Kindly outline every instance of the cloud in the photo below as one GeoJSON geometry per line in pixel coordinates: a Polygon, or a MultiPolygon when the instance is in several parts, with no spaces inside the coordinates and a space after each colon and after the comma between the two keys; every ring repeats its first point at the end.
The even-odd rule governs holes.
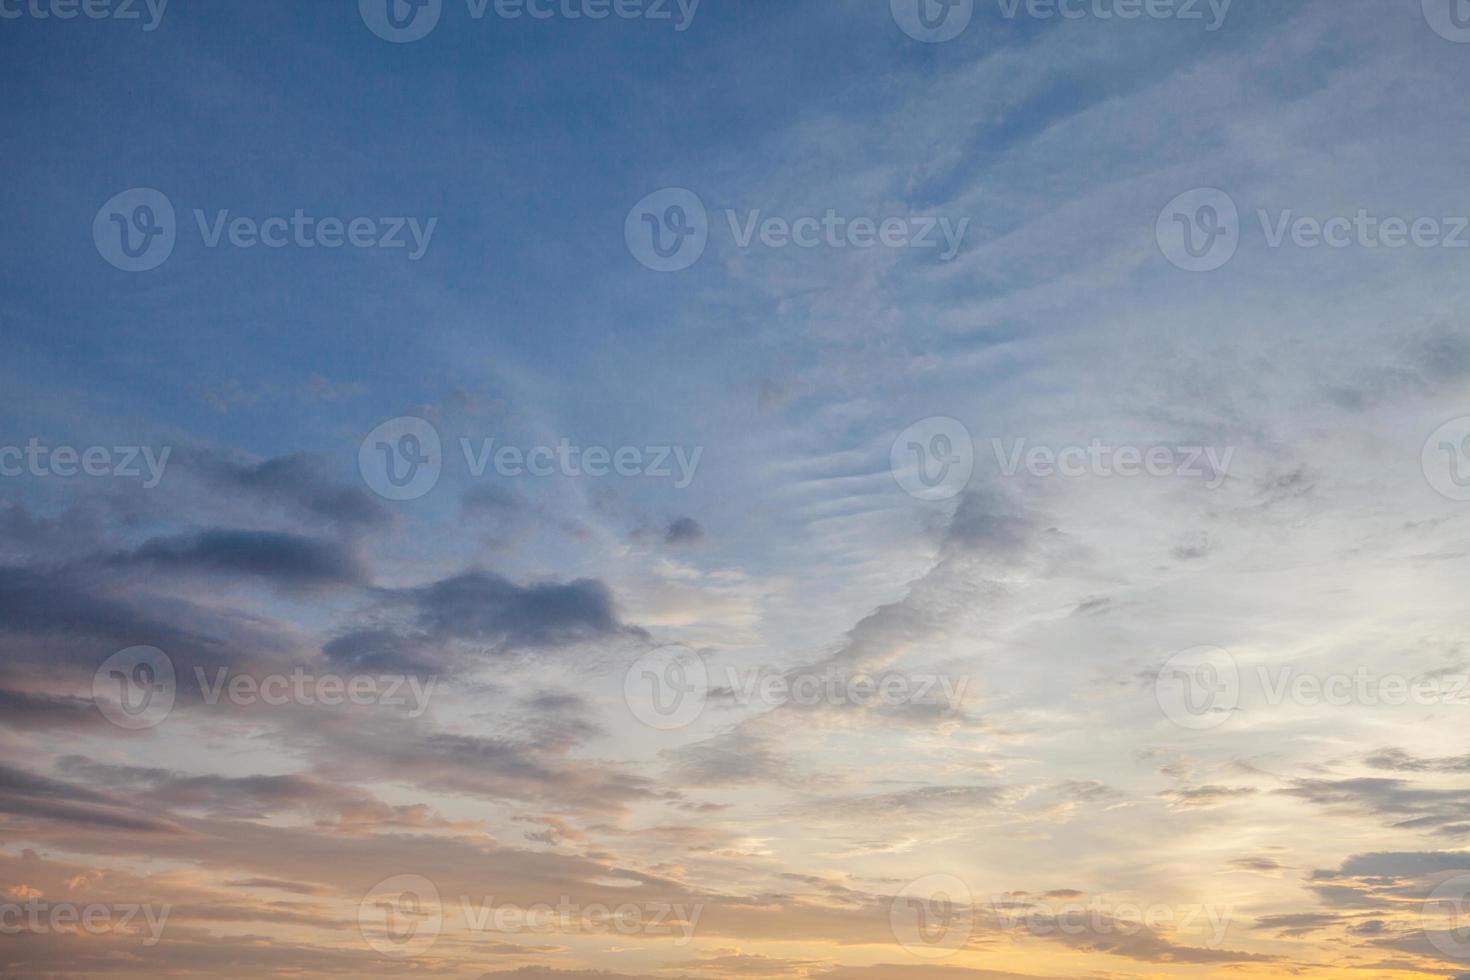
{"type": "Polygon", "coordinates": [[[1386,818],[1399,828],[1422,828],[1458,836],[1460,826],[1470,819],[1470,790],[1455,789],[1417,788],[1410,780],[1362,777],[1337,780],[1315,779],[1297,779],[1291,786],[1275,792],[1303,799],[1328,810],[1367,813],[1386,818]]]}
{"type": "Polygon", "coordinates": [[[824,797],[802,807],[805,812],[843,819],[917,819],[939,818],[962,812],[980,812],[997,809],[1016,799],[1016,789],[996,786],[952,786],[933,785],[881,794],[824,797]]]}
{"type": "Polygon", "coordinates": [[[671,762],[674,778],[681,784],[718,786],[747,784],[760,782],[789,783],[797,778],[789,762],[783,758],[772,743],[748,732],[731,732],[687,746],[664,751],[664,755],[671,762]]]}
{"type": "Polygon", "coordinates": [[[506,655],[518,652],[547,651],[605,640],[647,641],[647,633],[622,621],[611,591],[601,580],[581,579],[566,583],[517,584],[502,576],[482,569],[473,569],[417,587],[373,590],[376,624],[348,630],[326,641],[321,650],[335,665],[363,670],[382,670],[423,675],[462,662],[471,654],[506,655]]]}
{"type": "Polygon", "coordinates": [[[196,666],[210,668],[227,665],[236,670],[251,670],[273,661],[291,647],[289,635],[265,618],[141,590],[133,581],[115,582],[91,568],[37,569],[0,565],[0,676],[11,690],[28,690],[28,716],[35,721],[37,710],[47,710],[35,699],[51,696],[50,710],[64,710],[65,698],[91,695],[93,674],[109,655],[140,644],[160,648],[172,659],[179,675],[181,696],[194,697],[198,691],[184,684],[196,666]]]}
{"type": "Polygon", "coordinates": [[[610,589],[602,582],[583,578],[566,584],[547,583],[521,586],[489,571],[473,570],[419,588],[400,591],[392,597],[411,606],[415,625],[430,636],[482,644],[496,651],[519,647],[546,648],[617,636],[642,634],[620,621],[610,589]]]}
{"type": "Polygon", "coordinates": [[[321,896],[330,895],[332,892],[330,888],[324,885],[280,879],[262,878],[249,878],[241,880],[224,881],[224,885],[228,887],[279,890],[302,895],[321,896]]]}
{"type": "Polygon", "coordinates": [[[57,730],[73,732],[89,731],[108,731],[112,728],[90,698],[59,694],[38,693],[0,688],[0,723],[12,728],[30,730],[57,730]]]}
{"type": "Polygon", "coordinates": [[[576,758],[572,753],[596,734],[596,726],[577,724],[558,730],[553,720],[496,736],[440,731],[405,718],[353,719],[338,725],[315,724],[291,736],[296,743],[312,749],[314,755],[330,760],[333,776],[346,780],[381,780],[419,787],[430,792],[486,799],[521,801],[579,812],[621,813],[632,804],[678,799],[680,793],[636,772],[629,766],[576,758]]]}
{"type": "Polygon", "coordinates": [[[324,457],[307,454],[298,454],[257,461],[244,461],[210,450],[185,448],[175,454],[174,465],[198,476],[217,491],[222,491],[243,502],[278,509],[288,515],[314,523],[323,523],[353,533],[382,529],[392,525],[391,512],[364,487],[341,483],[334,478],[332,462],[324,457]]]}
{"type": "Polygon", "coordinates": [[[1242,870],[1264,874],[1273,874],[1280,871],[1285,870],[1285,866],[1271,856],[1248,856],[1234,859],[1229,862],[1232,867],[1242,870]]]}
{"type": "Polygon", "coordinates": [[[1310,935],[1343,924],[1351,918],[1331,913],[1285,913],[1258,917],[1251,928],[1274,932],[1280,937],[1298,937],[1310,935]]]}
{"type": "Polygon", "coordinates": [[[1445,872],[1470,870],[1470,852],[1372,852],[1352,856],[1344,861],[1336,871],[1318,870],[1311,876],[1314,881],[1354,878],[1393,880],[1398,879],[1417,879],[1445,872]]]}
{"type": "Polygon", "coordinates": [[[1415,757],[1400,749],[1394,748],[1385,748],[1371,754],[1364,759],[1365,764],[1376,769],[1400,772],[1425,773],[1470,773],[1470,755],[1453,757],[1429,758],[1415,757]]]}
{"type": "Polygon", "coordinates": [[[704,528],[699,522],[689,517],[679,517],[670,522],[664,534],[664,543],[671,545],[690,545],[700,542],[705,536],[704,528]]]}
{"type": "Polygon", "coordinates": [[[1230,787],[1215,785],[1199,786],[1161,791],[1155,795],[1168,802],[1171,809],[1205,809],[1220,806],[1232,801],[1257,795],[1260,791],[1253,787],[1230,787]]]}
{"type": "Polygon", "coordinates": [[[387,828],[430,828],[469,827],[473,824],[454,825],[421,805],[387,805],[363,790],[338,784],[307,774],[235,776],[193,775],[163,769],[96,763],[82,756],[66,756],[58,761],[58,770],[70,778],[130,793],[140,806],[161,805],[177,810],[196,811],[227,819],[262,819],[297,811],[320,817],[318,825],[356,833],[387,828]]]}
{"type": "Polygon", "coordinates": [[[130,833],[150,834],[175,834],[183,832],[176,824],[139,811],[132,811],[120,802],[100,793],[8,766],[0,766],[0,814],[9,815],[18,825],[11,828],[11,835],[20,836],[37,823],[130,833]]]}
{"type": "Polygon", "coordinates": [[[282,588],[312,588],[366,584],[369,572],[350,549],[340,543],[281,532],[234,530],[210,530],[197,533],[151,539],[130,552],[112,556],[108,561],[120,567],[148,567],[158,571],[185,574],[213,574],[230,577],[262,579],[282,588]]]}

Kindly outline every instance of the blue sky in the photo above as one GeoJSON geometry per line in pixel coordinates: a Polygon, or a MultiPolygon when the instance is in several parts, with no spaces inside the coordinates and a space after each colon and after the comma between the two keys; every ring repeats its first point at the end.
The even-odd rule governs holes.
{"type": "Polygon", "coordinates": [[[1470,489],[1470,339],[1466,333],[1470,134],[1457,99],[1470,53],[1443,0],[1217,4],[1223,20],[1108,16],[1130,0],[1068,0],[1064,8],[963,0],[964,30],[942,42],[910,36],[914,3],[699,3],[682,31],[673,20],[478,17],[452,0],[423,39],[390,44],[353,3],[166,4],[160,22],[46,18],[0,1],[0,76],[7,92],[0,311],[0,741],[0,909],[71,902],[174,910],[157,943],[110,931],[90,950],[55,929],[0,943],[7,974],[98,973],[121,957],[137,975],[398,975],[410,969],[521,980],[756,978],[835,980],[1264,976],[1458,977],[1469,968],[1435,896],[1470,894],[1464,708],[1470,653],[1460,586],[1470,489]],[[463,911],[493,894],[503,902],[674,903],[701,911],[689,931],[491,930],[463,911]],[[402,232],[415,247],[209,247],[197,223],[297,213],[402,232]],[[420,692],[423,704],[209,696],[218,670],[254,684],[303,672],[420,692]],[[159,480],[4,470],[29,445],[168,453],[159,480]],[[98,229],[142,218],[145,188],[167,199],[177,240],[156,268],[128,272],[98,229]],[[502,448],[628,450],[638,475],[473,470],[502,448]],[[436,942],[408,949],[372,911],[403,874],[433,883],[436,942]],[[652,269],[638,229],[673,230],[678,201],[708,240],[677,272],[652,269]],[[830,693],[804,704],[779,685],[890,679],[903,697],[876,705],[830,693]],[[376,459],[406,466],[432,433],[434,479],[397,499],[376,459]],[[140,658],[175,678],[143,724],[126,708],[140,658]],[[956,899],[965,929],[914,932],[906,902],[956,899]],[[665,726],[659,685],[693,680],[700,714],[665,726]],[[785,239],[831,215],[843,230],[806,248],[785,239]],[[1046,930],[1075,904],[1090,910],[1084,927],[1046,930]],[[1384,696],[1398,682],[1428,685],[1418,700],[1384,696]]]}

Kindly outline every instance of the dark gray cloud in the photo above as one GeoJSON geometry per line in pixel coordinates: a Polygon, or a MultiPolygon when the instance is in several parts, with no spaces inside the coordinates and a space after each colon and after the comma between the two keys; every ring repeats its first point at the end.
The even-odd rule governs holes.
{"type": "MultiPolygon", "coordinates": [[[[259,620],[248,620],[174,599],[166,599],[78,573],[78,569],[42,570],[0,565],[0,678],[12,677],[5,686],[13,690],[34,689],[39,679],[70,681],[74,689],[53,694],[78,695],[77,685],[90,693],[92,674],[109,655],[127,647],[147,645],[165,650],[179,670],[181,682],[193,666],[244,665],[256,658],[242,651],[269,652],[281,641],[259,620]]],[[[24,706],[31,721],[48,708],[32,698],[24,706]]],[[[66,701],[50,704],[50,710],[64,710],[66,701]]]]}
{"type": "Polygon", "coordinates": [[[100,763],[75,754],[58,760],[57,770],[70,779],[119,794],[141,809],[162,806],[182,812],[201,812],[220,819],[264,819],[287,812],[300,812],[319,817],[319,824],[360,831],[388,827],[429,827],[449,825],[423,805],[389,806],[368,792],[304,773],[240,776],[196,775],[159,768],[100,763]]]}
{"type": "Polygon", "coordinates": [[[1401,879],[1416,879],[1445,872],[1470,870],[1470,853],[1429,851],[1431,852],[1376,852],[1354,855],[1343,862],[1338,870],[1316,870],[1310,878],[1315,881],[1351,878],[1368,878],[1386,881],[1401,879]]]}
{"type": "Polygon", "coordinates": [[[71,639],[100,639],[125,646],[140,643],[159,644],[159,640],[191,640],[196,639],[164,621],[134,608],[128,603],[61,571],[6,566],[0,568],[0,631],[15,634],[40,635],[61,635],[71,639]]]}
{"type": "Polygon", "coordinates": [[[257,462],[248,462],[224,456],[212,450],[182,449],[175,453],[174,464],[198,475],[216,488],[232,492],[242,498],[267,505],[309,522],[328,524],[349,532],[359,532],[385,527],[392,523],[391,512],[364,487],[339,481],[335,478],[331,461],[324,457],[307,454],[290,455],[257,462]]]}
{"type": "Polygon", "coordinates": [[[442,645],[430,637],[420,634],[410,634],[390,628],[372,628],[351,631],[334,638],[322,646],[323,653],[336,667],[363,672],[379,671],[423,676],[433,672],[440,664],[445,656],[442,645]]]}
{"type": "Polygon", "coordinates": [[[1398,748],[1383,748],[1364,758],[1365,763],[1374,769],[1399,772],[1424,773],[1470,773],[1470,755],[1464,756],[1429,758],[1416,757],[1398,748]]]}
{"type": "Polygon", "coordinates": [[[1293,786],[1275,791],[1300,798],[1329,810],[1372,814],[1384,818],[1398,828],[1421,829],[1459,836],[1459,825],[1470,822],[1470,790],[1456,789],[1419,788],[1405,779],[1364,777],[1338,780],[1298,779],[1293,786]]]}
{"type": "Polygon", "coordinates": [[[144,812],[131,809],[112,797],[91,789],[56,780],[10,766],[0,765],[0,813],[7,817],[6,823],[19,822],[20,827],[12,827],[12,833],[34,820],[100,830],[150,834],[182,832],[177,825],[144,812]]]}
{"type": "Polygon", "coordinates": [[[599,580],[583,579],[565,583],[539,583],[522,585],[483,569],[475,569],[419,587],[376,590],[379,605],[373,625],[348,631],[326,642],[322,652],[337,666],[421,674],[457,663],[465,654],[467,645],[483,653],[499,654],[522,650],[543,650],[614,638],[648,639],[646,632],[622,622],[610,589],[599,580]]]}
{"type": "Polygon", "coordinates": [[[693,546],[704,540],[705,531],[701,523],[692,517],[681,516],[670,519],[666,522],[644,522],[630,532],[632,539],[643,544],[661,544],[672,547],[693,546]]]}
{"type": "Polygon", "coordinates": [[[53,561],[66,561],[84,558],[96,549],[114,518],[106,513],[106,505],[102,500],[88,499],[76,503],[54,515],[38,515],[23,504],[11,504],[0,509],[0,558],[7,562],[26,562],[41,554],[53,561]]]}
{"type": "Polygon", "coordinates": [[[60,730],[72,732],[111,729],[110,725],[96,709],[92,699],[68,695],[31,692],[0,688],[0,724],[20,730],[60,730]]]}
{"type": "Polygon", "coordinates": [[[400,591],[393,597],[412,606],[414,625],[428,636],[478,643],[500,650],[516,647],[545,648],[628,634],[643,635],[620,621],[610,589],[598,580],[582,579],[563,584],[547,583],[521,586],[497,574],[482,570],[473,570],[419,588],[400,591]]]}
{"type": "Polygon", "coordinates": [[[1272,932],[1281,937],[1299,937],[1339,926],[1353,920],[1349,917],[1333,913],[1289,913],[1263,916],[1256,919],[1251,928],[1272,932]]]}
{"type": "MultiPolygon", "coordinates": [[[[78,733],[96,725],[82,709],[80,701],[91,703],[95,671],[114,653],[140,645],[160,649],[174,665],[180,707],[200,705],[199,670],[211,677],[223,668],[235,673],[262,674],[289,670],[302,662],[294,637],[267,618],[196,603],[144,589],[133,574],[120,574],[117,568],[99,569],[74,566],[43,570],[0,565],[0,691],[11,711],[0,711],[0,725],[16,728],[45,728],[53,718],[75,718],[78,733]]],[[[101,730],[122,736],[122,731],[109,725],[101,730]]]]}
{"type": "Polygon", "coordinates": [[[689,517],[679,517],[670,522],[664,534],[664,543],[671,545],[688,545],[697,543],[703,540],[705,533],[704,529],[699,522],[689,517]]]}
{"type": "Polygon", "coordinates": [[[144,566],[167,572],[258,578],[283,587],[309,588],[365,584],[369,573],[350,548],[337,541],[310,538],[286,532],[219,529],[151,539],[132,551],[110,557],[109,563],[119,566],[144,566]]]}

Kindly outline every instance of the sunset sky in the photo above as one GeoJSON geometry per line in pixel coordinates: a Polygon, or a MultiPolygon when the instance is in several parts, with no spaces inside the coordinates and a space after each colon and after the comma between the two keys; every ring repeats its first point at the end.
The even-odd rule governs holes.
{"type": "Polygon", "coordinates": [[[1470,121],[1470,2],[1457,0],[313,0],[0,0],[0,76],[5,88],[0,215],[0,977],[439,977],[493,980],[1047,980],[1470,977],[1470,121]]]}

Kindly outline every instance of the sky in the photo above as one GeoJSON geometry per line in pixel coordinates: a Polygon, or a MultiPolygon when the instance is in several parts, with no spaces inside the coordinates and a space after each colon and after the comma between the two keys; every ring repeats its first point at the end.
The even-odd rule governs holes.
{"type": "Polygon", "coordinates": [[[256,0],[1,0],[0,388],[0,976],[9,977],[436,977],[508,980],[1044,980],[1470,977],[1470,629],[1462,596],[1470,553],[1470,133],[1460,95],[1470,77],[1470,4],[1462,0],[744,0],[256,0]]]}

